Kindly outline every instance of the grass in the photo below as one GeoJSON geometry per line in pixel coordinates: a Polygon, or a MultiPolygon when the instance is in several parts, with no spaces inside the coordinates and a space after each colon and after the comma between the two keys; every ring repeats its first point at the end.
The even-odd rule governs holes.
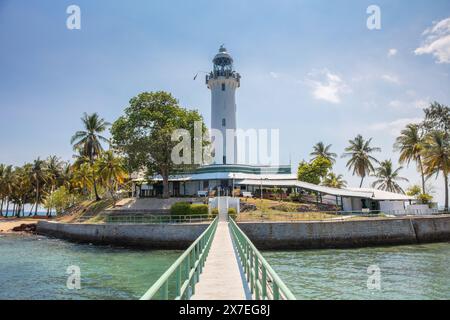
{"type": "Polygon", "coordinates": [[[238,215],[237,222],[252,221],[278,221],[282,222],[287,221],[314,221],[337,220],[363,220],[387,217],[383,214],[375,215],[373,217],[361,216],[343,216],[338,214],[337,211],[321,210],[316,204],[291,202],[287,201],[279,201],[264,199],[242,199],[241,201],[245,203],[251,204],[256,206],[256,210],[244,212],[242,212],[238,215]]]}
{"type": "Polygon", "coordinates": [[[110,199],[105,199],[98,201],[88,200],[84,201],[79,204],[68,213],[56,219],[61,222],[76,222],[80,220],[86,223],[96,223],[103,222],[105,218],[101,213],[103,211],[108,208],[112,207],[114,201],[110,199]]]}

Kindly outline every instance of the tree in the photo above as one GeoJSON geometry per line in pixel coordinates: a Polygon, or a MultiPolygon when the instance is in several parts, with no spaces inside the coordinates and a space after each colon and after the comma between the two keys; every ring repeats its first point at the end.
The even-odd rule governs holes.
{"type": "Polygon", "coordinates": [[[312,160],[318,159],[316,158],[321,157],[322,157],[329,160],[332,164],[334,164],[336,160],[337,154],[335,153],[330,152],[331,144],[325,146],[323,142],[318,142],[317,144],[313,146],[313,152],[309,153],[311,154],[309,155],[313,157],[312,160]]]}
{"type": "Polygon", "coordinates": [[[420,185],[412,185],[406,190],[406,194],[409,196],[415,197],[416,199],[421,201],[423,203],[429,203],[433,200],[433,196],[429,194],[425,193],[422,193],[422,190],[420,185]]]}
{"type": "Polygon", "coordinates": [[[34,162],[32,166],[31,173],[32,173],[33,181],[35,185],[35,211],[34,215],[36,216],[37,214],[38,208],[41,201],[41,189],[47,178],[46,176],[45,167],[45,162],[39,158],[34,161],[34,162]]]}
{"type": "Polygon", "coordinates": [[[352,174],[361,177],[360,188],[362,187],[363,182],[364,178],[372,172],[374,172],[373,162],[378,163],[378,160],[370,154],[374,152],[379,152],[382,150],[377,147],[371,147],[372,138],[366,141],[361,135],[357,135],[354,140],[349,140],[350,145],[345,149],[345,153],[341,157],[350,157],[350,158],[346,165],[349,170],[353,170],[352,174]]]}
{"type": "Polygon", "coordinates": [[[308,163],[303,160],[299,165],[297,175],[298,180],[310,183],[316,184],[320,184],[321,180],[327,175],[332,166],[332,164],[330,160],[323,157],[317,157],[317,158],[308,163]]]}
{"type": "Polygon", "coordinates": [[[436,174],[436,178],[440,173],[443,175],[445,184],[445,210],[448,211],[448,176],[450,169],[450,145],[449,140],[446,134],[442,131],[432,131],[426,136],[425,141],[423,155],[423,162],[425,174],[429,177],[436,174]]]}
{"type": "Polygon", "coordinates": [[[444,105],[437,102],[433,102],[428,108],[424,109],[425,117],[425,121],[424,119],[423,125],[427,131],[431,132],[432,131],[440,131],[444,132],[447,138],[450,131],[450,107],[444,105]]]}
{"type": "Polygon", "coordinates": [[[322,185],[329,187],[341,189],[341,188],[345,188],[347,186],[347,182],[343,179],[343,175],[341,174],[337,175],[334,173],[330,172],[324,179],[322,182],[322,185]]]}
{"type": "Polygon", "coordinates": [[[404,164],[406,162],[408,166],[411,160],[416,162],[421,174],[422,184],[422,193],[425,194],[426,193],[425,184],[425,177],[423,165],[422,160],[422,155],[424,143],[424,136],[423,131],[419,125],[415,124],[408,124],[405,129],[402,130],[400,136],[396,138],[396,141],[394,145],[394,150],[400,152],[399,160],[400,164],[404,164]]]}
{"type": "MultiPolygon", "coordinates": [[[[163,180],[163,198],[169,198],[169,176],[187,166],[174,163],[171,156],[172,151],[179,141],[172,141],[172,135],[175,129],[185,129],[190,133],[191,145],[194,145],[194,122],[201,122],[202,136],[207,130],[202,117],[197,110],[188,110],[179,106],[178,101],[169,93],[160,91],[158,92],[144,92],[130,100],[130,104],[125,111],[125,115],[119,118],[113,125],[111,130],[114,148],[127,157],[128,169],[136,171],[146,169],[149,177],[160,174],[163,180]]],[[[208,142],[203,140],[202,147],[206,147],[208,142]]]]}
{"type": "Polygon", "coordinates": [[[115,199],[114,192],[118,190],[119,186],[123,184],[128,177],[128,175],[124,163],[123,159],[114,155],[112,151],[105,151],[102,155],[96,162],[98,173],[104,183],[106,188],[110,191],[112,198],[115,199]]]}
{"type": "MultiPolygon", "coordinates": [[[[103,151],[103,148],[101,142],[109,143],[109,140],[99,134],[104,132],[110,124],[103,119],[96,113],[89,115],[85,113],[81,119],[83,123],[84,129],[83,131],[77,131],[71,139],[71,143],[75,151],[79,151],[83,155],[88,158],[91,165],[91,169],[94,170],[94,162],[103,151]]],[[[96,201],[100,200],[97,189],[95,172],[92,170],[94,190],[96,201]]]]}
{"type": "Polygon", "coordinates": [[[405,192],[398,183],[398,181],[403,181],[408,182],[408,179],[399,176],[399,171],[404,167],[399,167],[394,170],[392,162],[390,159],[381,162],[379,167],[376,168],[374,176],[378,179],[373,182],[372,187],[382,190],[391,192],[400,193],[404,194],[405,192]]]}

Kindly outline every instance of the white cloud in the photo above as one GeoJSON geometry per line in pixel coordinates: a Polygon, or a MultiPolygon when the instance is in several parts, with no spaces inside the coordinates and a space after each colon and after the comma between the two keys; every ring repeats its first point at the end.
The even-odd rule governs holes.
{"type": "Polygon", "coordinates": [[[394,136],[398,136],[400,134],[401,130],[405,128],[407,124],[414,123],[419,123],[424,119],[418,118],[403,118],[388,122],[382,122],[373,124],[369,126],[369,129],[375,131],[389,132],[390,134],[394,136]]]}
{"type": "Polygon", "coordinates": [[[388,57],[392,57],[396,55],[397,55],[398,51],[397,49],[393,48],[392,48],[388,50],[388,57]]]}
{"type": "Polygon", "coordinates": [[[342,95],[351,92],[350,88],[347,85],[343,79],[337,75],[332,73],[326,69],[320,70],[314,70],[308,74],[306,81],[307,85],[311,87],[314,98],[318,100],[323,100],[335,104],[341,103],[342,95]]]}
{"type": "Polygon", "coordinates": [[[272,78],[277,79],[279,78],[279,74],[274,72],[269,72],[269,74],[272,78]]]}
{"type": "Polygon", "coordinates": [[[429,104],[429,100],[425,99],[417,99],[413,100],[406,101],[398,100],[391,100],[388,105],[393,108],[412,108],[421,109],[426,108],[429,104]]]}
{"type": "Polygon", "coordinates": [[[425,38],[421,46],[414,51],[416,55],[431,54],[435,57],[437,63],[450,63],[450,17],[436,23],[431,27],[425,30],[422,34],[425,38]]]}
{"type": "Polygon", "coordinates": [[[400,80],[399,79],[396,75],[389,74],[385,74],[380,77],[387,82],[395,84],[400,84],[400,80]]]}

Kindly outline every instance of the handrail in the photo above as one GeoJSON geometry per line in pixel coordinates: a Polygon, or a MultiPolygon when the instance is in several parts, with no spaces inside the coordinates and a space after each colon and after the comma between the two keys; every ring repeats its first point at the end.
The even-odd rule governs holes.
{"type": "Polygon", "coordinates": [[[195,241],[169,268],[150,288],[141,298],[140,300],[152,300],[159,292],[161,300],[167,300],[172,296],[170,291],[174,288],[169,287],[169,282],[175,275],[175,286],[174,299],[177,300],[189,299],[195,292],[195,286],[198,281],[203,269],[216,229],[217,229],[218,217],[216,217],[212,223],[208,227],[195,241]]]}
{"type": "Polygon", "coordinates": [[[296,300],[295,296],[279,277],[266,260],[245,234],[237,225],[234,219],[230,218],[229,224],[231,229],[231,233],[235,244],[237,246],[239,257],[252,292],[257,300],[296,300]]]}
{"type": "Polygon", "coordinates": [[[175,215],[177,216],[169,215],[108,215],[106,218],[106,222],[109,223],[135,224],[148,223],[189,223],[211,221],[214,219],[209,215],[175,215]]]}

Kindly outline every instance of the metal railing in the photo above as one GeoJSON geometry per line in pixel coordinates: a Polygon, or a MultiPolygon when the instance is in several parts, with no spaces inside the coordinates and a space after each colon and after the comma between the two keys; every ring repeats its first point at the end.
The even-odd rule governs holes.
{"type": "Polygon", "coordinates": [[[238,250],[239,257],[248,281],[250,289],[256,300],[296,300],[295,296],[279,277],[262,255],[240,228],[239,228],[234,220],[230,218],[229,224],[233,240],[238,250]]]}
{"type": "Polygon", "coordinates": [[[217,228],[218,219],[217,216],[208,227],[197,239],[169,268],[152,286],[139,300],[150,300],[155,299],[166,300],[171,299],[180,300],[189,299],[195,292],[195,286],[198,282],[207,258],[215,232],[217,228]],[[168,284],[171,282],[175,282],[174,292],[170,292],[174,288],[168,284]]]}
{"type": "Polygon", "coordinates": [[[215,218],[209,215],[175,215],[177,216],[169,215],[108,215],[105,222],[108,223],[133,224],[140,224],[179,223],[197,223],[211,221],[215,218]]]}

